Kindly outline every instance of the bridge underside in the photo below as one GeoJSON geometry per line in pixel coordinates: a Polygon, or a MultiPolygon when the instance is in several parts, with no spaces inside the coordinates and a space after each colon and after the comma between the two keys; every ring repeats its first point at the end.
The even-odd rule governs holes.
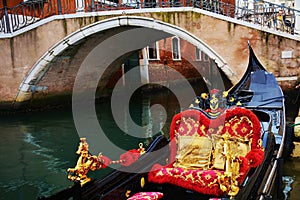
{"type": "Polygon", "coordinates": [[[219,55],[218,55],[203,42],[189,33],[178,27],[148,18],[140,17],[130,17],[118,17],[92,24],[64,38],[51,49],[36,63],[22,83],[15,99],[14,106],[17,107],[21,103],[27,102],[35,97],[37,99],[56,95],[53,94],[69,95],[74,92],[74,88],[77,84],[76,90],[91,90],[95,92],[104,90],[109,83],[111,79],[122,76],[121,65],[133,52],[139,51],[159,40],[176,35],[197,47],[206,54],[222,69],[231,77],[233,74],[229,68],[219,55]]]}

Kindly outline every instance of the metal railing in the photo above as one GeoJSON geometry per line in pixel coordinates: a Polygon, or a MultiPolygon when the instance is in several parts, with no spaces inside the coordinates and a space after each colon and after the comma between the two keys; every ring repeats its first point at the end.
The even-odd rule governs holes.
{"type": "Polygon", "coordinates": [[[292,8],[264,1],[261,1],[257,3],[250,6],[246,4],[247,5],[241,6],[236,6],[235,11],[235,18],[246,21],[256,24],[278,31],[286,32],[291,34],[295,34],[295,24],[296,14],[300,15],[300,11],[292,8]]]}
{"type": "MultiPolygon", "coordinates": [[[[46,13],[47,9],[44,9],[44,3],[47,1],[43,0],[34,0],[36,1],[31,1],[24,3],[22,3],[11,8],[7,8],[6,6],[0,9],[0,14],[1,20],[0,27],[0,31],[4,33],[10,33],[20,29],[34,23],[39,20],[45,18],[50,13],[46,13]]],[[[53,9],[49,7],[49,11],[53,9]]]]}
{"type": "Polygon", "coordinates": [[[74,0],[30,0],[25,2],[24,2],[10,8],[4,5],[4,7],[0,9],[0,33],[11,33],[26,27],[50,16],[64,14],[76,13],[75,6],[72,7],[74,0]]]}
{"type": "Polygon", "coordinates": [[[250,3],[247,1],[240,5],[233,5],[217,0],[146,0],[142,1],[136,0],[128,0],[121,3],[105,0],[30,0],[10,8],[4,5],[4,7],[0,9],[0,33],[11,33],[28,26],[40,20],[54,15],[67,14],[79,12],[87,12],[132,9],[155,8],[180,7],[193,7],[202,9],[211,12],[255,24],[278,31],[286,32],[290,34],[295,34],[295,18],[297,14],[300,15],[300,11],[287,7],[263,1],[254,1],[250,3]]]}

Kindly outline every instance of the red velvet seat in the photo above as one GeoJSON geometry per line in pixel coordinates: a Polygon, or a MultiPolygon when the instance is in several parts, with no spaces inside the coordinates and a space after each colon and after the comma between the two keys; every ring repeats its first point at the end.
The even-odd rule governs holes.
{"type": "Polygon", "coordinates": [[[225,193],[229,193],[234,196],[233,192],[236,186],[238,187],[243,181],[247,173],[251,167],[256,167],[263,161],[264,155],[260,140],[260,122],[254,113],[250,110],[239,107],[234,107],[227,110],[218,117],[214,119],[210,119],[199,110],[186,110],[174,116],[170,128],[170,155],[168,166],[154,165],[148,177],[149,182],[162,184],[167,183],[175,185],[204,194],[217,196],[221,196],[225,193]],[[210,155],[206,155],[209,149],[210,145],[209,141],[212,141],[212,150],[210,155]],[[193,142],[191,149],[186,147],[189,140],[193,142]],[[194,160],[198,163],[194,165],[189,162],[194,160]],[[225,183],[230,179],[231,182],[225,183]],[[187,165],[184,164],[187,159],[187,165]],[[181,164],[178,160],[181,159],[181,164]],[[202,155],[195,155],[198,153],[202,155]],[[205,148],[204,151],[201,147],[205,148]],[[185,156],[191,156],[186,158],[185,156]]]}

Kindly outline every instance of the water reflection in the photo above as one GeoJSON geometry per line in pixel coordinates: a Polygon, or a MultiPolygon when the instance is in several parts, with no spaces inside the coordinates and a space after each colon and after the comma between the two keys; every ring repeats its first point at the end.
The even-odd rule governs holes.
{"type": "Polygon", "coordinates": [[[65,178],[65,168],[71,164],[70,161],[76,157],[72,153],[74,148],[78,140],[75,130],[69,115],[54,118],[54,114],[49,116],[43,114],[39,116],[12,116],[5,119],[1,119],[0,126],[0,135],[1,133],[0,148],[1,172],[0,185],[1,199],[36,199],[38,195],[48,195],[57,190],[70,184],[65,178]]]}
{"type": "Polygon", "coordinates": [[[289,196],[289,194],[292,190],[292,185],[295,180],[295,176],[291,177],[293,176],[283,176],[283,183],[284,187],[283,189],[284,199],[287,200],[289,196]]]}
{"type": "Polygon", "coordinates": [[[298,158],[288,158],[284,164],[284,175],[283,179],[284,187],[283,194],[284,192],[285,199],[294,200],[299,199],[300,192],[299,187],[300,189],[300,159],[298,158]]]}
{"type": "MultiPolygon", "coordinates": [[[[54,111],[42,113],[24,114],[2,117],[0,119],[0,133],[1,137],[0,144],[0,163],[1,167],[0,186],[1,199],[36,199],[40,196],[48,196],[56,192],[73,184],[67,178],[66,168],[75,166],[77,158],[76,151],[79,140],[73,120],[71,110],[65,110],[61,111],[54,111]]],[[[114,122],[109,103],[102,103],[96,107],[99,122],[110,140],[121,148],[126,150],[134,148],[141,142],[140,138],[131,137],[119,129],[114,122]]],[[[141,125],[150,124],[149,128],[146,133],[141,133],[150,139],[152,136],[152,130],[154,126],[158,126],[160,130],[164,125],[165,115],[158,110],[154,115],[161,117],[151,118],[152,113],[149,111],[150,103],[150,99],[147,100],[138,98],[130,104],[130,115],[136,123],[141,125]]],[[[100,178],[112,170],[108,168],[92,173],[88,176],[100,178]]],[[[103,149],[103,154],[111,156],[113,159],[119,157],[119,154],[114,155],[114,152],[105,152],[110,150],[103,149]]],[[[123,129],[130,130],[125,120],[123,129]]],[[[147,138],[145,143],[150,142],[147,138]]],[[[124,114],[124,110],[119,113],[124,114]]]]}

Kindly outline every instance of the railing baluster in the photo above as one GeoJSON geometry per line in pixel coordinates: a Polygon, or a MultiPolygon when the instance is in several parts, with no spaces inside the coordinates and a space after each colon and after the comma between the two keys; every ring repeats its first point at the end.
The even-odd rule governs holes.
{"type": "Polygon", "coordinates": [[[62,13],[61,0],[57,0],[58,10],[58,14],[61,15],[62,13]]]}
{"type": "Polygon", "coordinates": [[[10,23],[8,13],[8,9],[6,0],[3,0],[4,12],[4,17],[6,28],[7,33],[11,33],[10,23]]]}

